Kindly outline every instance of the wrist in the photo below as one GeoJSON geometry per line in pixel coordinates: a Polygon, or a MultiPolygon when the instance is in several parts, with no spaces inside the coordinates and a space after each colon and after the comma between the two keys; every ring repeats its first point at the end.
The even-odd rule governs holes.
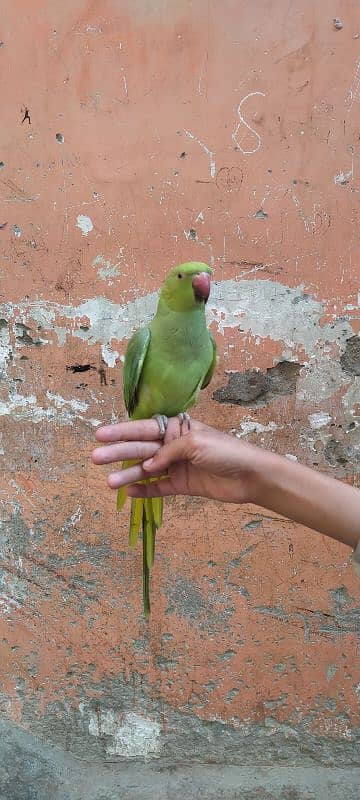
{"type": "Polygon", "coordinates": [[[280,467],[281,469],[283,459],[277,455],[256,447],[253,450],[251,467],[248,478],[248,497],[247,502],[264,508],[269,508],[269,503],[272,495],[281,484],[280,467]]]}

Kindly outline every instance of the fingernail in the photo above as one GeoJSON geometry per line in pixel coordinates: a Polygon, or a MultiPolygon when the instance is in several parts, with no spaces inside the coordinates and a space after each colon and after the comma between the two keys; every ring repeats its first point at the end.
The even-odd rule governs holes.
{"type": "Polygon", "coordinates": [[[151,458],[144,461],[142,466],[146,469],[151,467],[153,463],[154,459],[152,458],[151,458]]]}

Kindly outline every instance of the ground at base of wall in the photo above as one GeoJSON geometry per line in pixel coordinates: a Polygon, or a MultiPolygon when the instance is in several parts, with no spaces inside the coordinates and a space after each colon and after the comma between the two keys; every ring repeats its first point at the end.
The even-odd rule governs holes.
{"type": "Polygon", "coordinates": [[[241,800],[321,800],[357,800],[360,781],[360,768],[293,767],[289,766],[264,767],[253,765],[242,767],[214,765],[180,765],[160,770],[155,763],[147,764],[136,762],[126,764],[118,762],[103,764],[76,758],[67,752],[44,744],[31,735],[8,723],[0,723],[0,800],[86,800],[164,800],[197,800],[241,800]]]}

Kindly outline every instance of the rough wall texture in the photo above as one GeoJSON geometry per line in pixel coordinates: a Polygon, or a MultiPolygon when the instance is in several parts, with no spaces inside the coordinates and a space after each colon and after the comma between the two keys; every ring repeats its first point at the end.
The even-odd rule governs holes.
{"type": "Polygon", "coordinates": [[[322,0],[240,2],[117,0],[12,0],[1,17],[0,77],[1,85],[0,181],[1,555],[1,800],[59,800],[196,797],[284,800],[355,797],[359,780],[357,740],[359,677],[355,648],[359,619],[358,592],[346,548],[254,507],[226,507],[189,498],[168,502],[152,582],[154,612],[147,625],[141,613],[141,556],[127,547],[127,514],[117,517],[101,471],[89,462],[96,424],[122,418],[122,361],[127,339],[154,311],[157,289],[169,266],[187,259],[207,260],[215,270],[208,317],[221,354],[215,383],[202,394],[198,418],[355,483],[360,460],[359,220],[360,80],[360,23],[357,0],[341,2],[342,28],[333,24],[340,5],[322,0]]]}

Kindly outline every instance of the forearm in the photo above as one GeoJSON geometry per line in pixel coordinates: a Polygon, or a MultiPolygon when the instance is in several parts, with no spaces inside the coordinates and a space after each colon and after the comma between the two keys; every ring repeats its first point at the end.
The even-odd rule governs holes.
{"type": "Polygon", "coordinates": [[[263,452],[255,465],[253,503],[284,516],[307,527],[322,533],[355,549],[360,537],[360,490],[308,468],[290,461],[286,458],[263,452]]]}

